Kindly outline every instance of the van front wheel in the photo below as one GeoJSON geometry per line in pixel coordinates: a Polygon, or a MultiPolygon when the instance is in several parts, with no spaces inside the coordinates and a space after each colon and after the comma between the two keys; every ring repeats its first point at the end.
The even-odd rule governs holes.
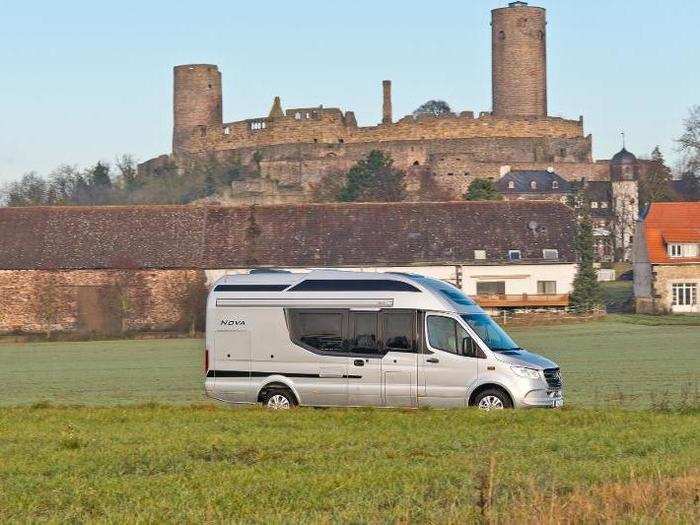
{"type": "Polygon", "coordinates": [[[272,410],[287,410],[296,405],[296,400],[292,392],[287,389],[269,389],[265,394],[263,401],[265,407],[272,410]]]}
{"type": "Polygon", "coordinates": [[[498,410],[513,408],[513,406],[509,396],[499,389],[488,389],[478,394],[474,401],[474,405],[478,407],[478,409],[485,411],[498,410]]]}

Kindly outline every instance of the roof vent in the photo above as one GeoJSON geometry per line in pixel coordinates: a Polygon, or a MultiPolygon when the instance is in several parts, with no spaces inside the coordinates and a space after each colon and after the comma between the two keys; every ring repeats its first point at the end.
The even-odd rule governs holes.
{"type": "Polygon", "coordinates": [[[529,4],[527,2],[523,1],[513,1],[515,2],[511,2],[507,5],[510,7],[521,7],[526,6],[529,4]]]}

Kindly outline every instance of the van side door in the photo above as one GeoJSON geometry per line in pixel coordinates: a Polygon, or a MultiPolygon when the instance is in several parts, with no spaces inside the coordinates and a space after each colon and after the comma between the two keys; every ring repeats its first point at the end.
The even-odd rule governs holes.
{"type": "Polygon", "coordinates": [[[420,379],[423,383],[419,388],[424,390],[424,396],[419,397],[419,406],[466,406],[468,388],[477,379],[478,361],[472,350],[476,343],[456,318],[448,314],[427,312],[425,316],[424,334],[425,332],[424,351],[419,357],[420,379]]]}
{"type": "Polygon", "coordinates": [[[417,334],[417,314],[416,310],[390,309],[382,310],[380,319],[382,346],[385,353],[382,359],[382,383],[384,404],[388,406],[417,406],[418,360],[418,352],[419,348],[417,334]]]}
{"type": "Polygon", "coordinates": [[[381,349],[379,334],[379,310],[366,311],[350,310],[348,320],[348,331],[345,343],[346,350],[348,357],[348,405],[353,406],[380,406],[382,402],[382,390],[381,386],[383,353],[381,349]]]}

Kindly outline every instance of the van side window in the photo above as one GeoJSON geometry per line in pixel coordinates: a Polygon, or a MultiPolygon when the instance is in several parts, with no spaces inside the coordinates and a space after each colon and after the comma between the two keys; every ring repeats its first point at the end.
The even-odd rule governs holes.
{"type": "Polygon", "coordinates": [[[293,336],[306,345],[314,349],[322,351],[343,351],[343,328],[344,312],[339,310],[328,310],[323,312],[317,311],[297,311],[292,313],[291,318],[293,336]]]}
{"type": "Polygon", "coordinates": [[[345,344],[346,350],[352,353],[370,353],[368,354],[380,353],[378,341],[378,312],[354,312],[350,312],[349,325],[350,330],[349,337],[345,344]]]}
{"type": "Polygon", "coordinates": [[[417,350],[415,343],[415,329],[416,325],[415,316],[415,312],[392,312],[384,309],[383,316],[383,346],[386,351],[410,352],[415,353],[417,350]]]}
{"type": "Polygon", "coordinates": [[[431,347],[455,354],[463,355],[471,357],[475,357],[473,350],[474,346],[467,332],[461,325],[451,318],[440,316],[429,316],[427,321],[428,329],[428,340],[431,347]],[[463,349],[463,344],[466,338],[466,345],[463,349]]]}

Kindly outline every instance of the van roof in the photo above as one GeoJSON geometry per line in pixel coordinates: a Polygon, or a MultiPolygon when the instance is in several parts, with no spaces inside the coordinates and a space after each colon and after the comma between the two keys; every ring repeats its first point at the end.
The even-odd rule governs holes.
{"type": "Polygon", "coordinates": [[[257,272],[250,274],[227,275],[216,281],[213,287],[213,292],[258,292],[277,293],[289,291],[326,292],[331,294],[335,292],[382,292],[386,293],[409,292],[425,292],[429,294],[436,309],[470,313],[483,313],[482,309],[459,289],[451,284],[437,279],[421,275],[398,272],[367,272],[321,269],[308,272],[289,273],[285,272],[257,272]],[[346,281],[355,281],[360,287],[323,287],[323,281],[331,282],[346,281]],[[300,287],[305,281],[313,286],[300,287]]]}

